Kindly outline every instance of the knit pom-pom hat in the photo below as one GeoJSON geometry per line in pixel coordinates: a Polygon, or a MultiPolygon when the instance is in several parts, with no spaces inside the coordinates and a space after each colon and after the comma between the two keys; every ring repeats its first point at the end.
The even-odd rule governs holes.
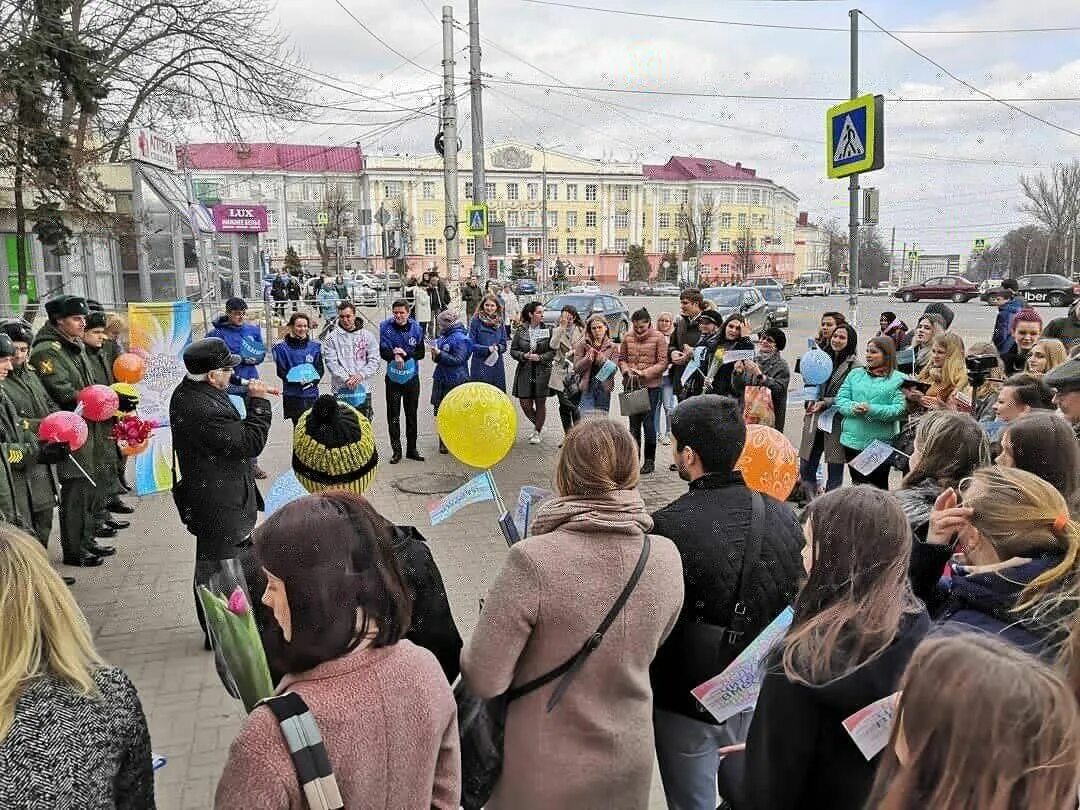
{"type": "Polygon", "coordinates": [[[319,397],[311,408],[300,417],[294,432],[292,467],[298,481],[309,493],[330,490],[345,490],[360,494],[369,486],[374,478],[378,461],[373,427],[367,418],[352,407],[328,394],[319,397]]]}

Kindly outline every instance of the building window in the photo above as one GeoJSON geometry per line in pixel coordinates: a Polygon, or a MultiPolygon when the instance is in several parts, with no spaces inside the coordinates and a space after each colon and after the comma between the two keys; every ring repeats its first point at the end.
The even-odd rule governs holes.
{"type": "Polygon", "coordinates": [[[615,187],[615,197],[616,201],[628,201],[630,194],[630,186],[626,185],[619,185],[615,187]]]}
{"type": "Polygon", "coordinates": [[[764,215],[760,214],[752,214],[751,218],[752,226],[755,227],[764,227],[765,221],[764,215]]]}
{"type": "Polygon", "coordinates": [[[671,223],[671,218],[669,213],[665,212],[658,215],[658,227],[662,229],[670,228],[671,223]]]}
{"type": "Polygon", "coordinates": [[[629,213],[624,211],[625,212],[616,212],[614,216],[614,224],[617,229],[625,229],[629,227],[629,213]]]}
{"type": "Polygon", "coordinates": [[[472,193],[473,185],[471,181],[465,182],[464,197],[472,199],[473,195],[472,193]]]}
{"type": "Polygon", "coordinates": [[[584,239],[585,250],[585,254],[589,255],[593,255],[597,253],[596,246],[596,239],[584,239]]]}
{"type": "Polygon", "coordinates": [[[725,263],[720,265],[720,270],[723,275],[728,275],[731,270],[731,264],[725,263]]]}
{"type": "Polygon", "coordinates": [[[539,188],[538,184],[534,183],[527,183],[527,197],[529,201],[534,201],[538,199],[539,188]]]}
{"type": "Polygon", "coordinates": [[[702,252],[707,253],[711,252],[711,239],[707,238],[702,239],[702,252]]]}
{"type": "Polygon", "coordinates": [[[539,211],[534,209],[526,211],[526,223],[527,227],[534,228],[539,227],[539,211]]]}
{"type": "Polygon", "coordinates": [[[666,238],[659,239],[659,249],[661,253],[668,253],[670,250],[670,239],[666,238]]]}
{"type": "Polygon", "coordinates": [[[426,238],[424,241],[424,253],[428,256],[433,256],[437,255],[437,240],[432,238],[426,238]]]}
{"type": "Polygon", "coordinates": [[[594,211],[587,211],[585,214],[585,227],[594,228],[597,224],[597,213],[594,211]]]}
{"type": "Polygon", "coordinates": [[[558,239],[547,239],[547,253],[550,255],[558,255],[558,239]]]}
{"type": "Polygon", "coordinates": [[[585,201],[596,201],[598,196],[598,186],[595,184],[587,184],[585,187],[585,201]]]}
{"type": "Polygon", "coordinates": [[[753,189],[751,192],[751,200],[752,204],[757,205],[761,204],[761,189],[753,189]]]}
{"type": "Polygon", "coordinates": [[[687,204],[689,201],[689,189],[681,189],[679,196],[679,202],[682,204],[687,204]]]}
{"type": "Polygon", "coordinates": [[[676,228],[682,228],[686,227],[687,223],[687,218],[685,212],[680,212],[676,214],[676,228]]]}
{"type": "Polygon", "coordinates": [[[550,183],[546,185],[546,194],[548,200],[558,200],[557,185],[558,184],[550,183]]]}
{"type": "Polygon", "coordinates": [[[541,240],[537,237],[531,237],[527,239],[527,250],[530,255],[535,255],[541,253],[541,240]]]}
{"type": "Polygon", "coordinates": [[[517,183],[506,183],[507,198],[510,200],[519,200],[519,187],[517,183]]]}
{"type": "Polygon", "coordinates": [[[403,183],[400,181],[386,181],[384,184],[384,198],[400,198],[403,194],[403,183]]]}
{"type": "Polygon", "coordinates": [[[750,200],[750,190],[745,187],[739,187],[736,192],[736,202],[742,204],[747,204],[750,200]]]}
{"type": "Polygon", "coordinates": [[[507,227],[513,227],[515,228],[519,226],[519,215],[517,210],[509,210],[506,214],[506,223],[507,227]]]}
{"type": "Polygon", "coordinates": [[[740,213],[738,216],[738,228],[745,228],[747,224],[747,215],[744,213],[740,213]]]}
{"type": "Polygon", "coordinates": [[[577,211],[568,211],[566,214],[566,224],[568,228],[576,228],[578,224],[578,215],[577,211]]]}
{"type": "Polygon", "coordinates": [[[573,255],[577,253],[577,238],[568,238],[566,241],[566,249],[568,254],[573,255]]]}
{"type": "Polygon", "coordinates": [[[566,199],[572,201],[578,200],[578,184],[567,184],[566,189],[566,199]]]}
{"type": "Polygon", "coordinates": [[[730,253],[730,241],[726,239],[721,239],[719,242],[719,253],[730,253]]]}
{"type": "Polygon", "coordinates": [[[732,224],[732,217],[731,213],[725,212],[720,215],[720,228],[730,228],[732,224]]]}
{"type": "Polygon", "coordinates": [[[423,224],[427,227],[434,227],[437,222],[437,216],[435,210],[425,210],[423,213],[423,224]]]}
{"type": "Polygon", "coordinates": [[[624,238],[617,238],[614,242],[614,250],[619,253],[625,253],[628,248],[628,239],[624,238]]]}
{"type": "Polygon", "coordinates": [[[547,211],[547,228],[554,228],[558,226],[558,211],[547,211]]]}
{"type": "Polygon", "coordinates": [[[422,197],[426,200],[431,200],[435,199],[435,182],[431,181],[424,181],[422,184],[422,197]]]}
{"type": "Polygon", "coordinates": [[[466,241],[466,252],[469,254],[474,254],[476,247],[476,240],[473,238],[468,238],[466,241]]]}
{"type": "Polygon", "coordinates": [[[710,191],[706,191],[701,194],[701,201],[703,205],[708,206],[713,205],[714,201],[714,194],[710,191]]]}
{"type": "Polygon", "coordinates": [[[507,247],[508,255],[521,255],[522,241],[520,237],[512,237],[507,239],[507,247]]]}
{"type": "Polygon", "coordinates": [[[646,214],[643,210],[642,212],[641,219],[641,227],[644,228],[647,226],[647,219],[646,214]]]}
{"type": "Polygon", "coordinates": [[[494,200],[496,196],[496,184],[493,182],[486,182],[485,185],[485,200],[494,200]]]}

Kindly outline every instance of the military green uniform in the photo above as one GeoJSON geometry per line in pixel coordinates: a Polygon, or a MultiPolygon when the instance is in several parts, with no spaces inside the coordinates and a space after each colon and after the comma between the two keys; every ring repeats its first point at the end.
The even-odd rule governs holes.
{"type": "MultiPolygon", "coordinates": [[[[116,422],[115,417],[102,422],[88,422],[90,429],[94,436],[94,472],[91,473],[98,485],[95,509],[95,516],[98,522],[109,519],[110,515],[106,507],[111,499],[123,491],[119,483],[116,460],[117,444],[110,434],[116,422]]],[[[97,349],[84,344],[92,383],[102,385],[111,386],[115,381],[110,357],[104,346],[97,349]]]]}
{"type": "MultiPolygon", "coordinates": [[[[0,381],[0,389],[10,401],[19,417],[35,437],[42,418],[59,409],[49,397],[33,369],[28,363],[12,369],[6,379],[0,381]]],[[[35,535],[43,545],[47,545],[53,523],[53,515],[56,504],[56,486],[51,467],[45,464],[38,463],[31,466],[26,473],[30,492],[31,521],[35,535]]]]}
{"type": "Polygon", "coordinates": [[[37,466],[38,440],[29,430],[28,422],[19,417],[7,396],[0,392],[0,455],[2,459],[0,476],[4,479],[0,487],[0,509],[6,520],[29,531],[33,531],[30,473],[37,466]]]}
{"type": "MultiPolygon", "coordinates": [[[[65,336],[49,321],[36,335],[31,349],[30,363],[37,372],[44,388],[51,399],[60,409],[74,411],[78,392],[92,383],[88,359],[82,342],[65,336]]],[[[60,509],[60,532],[65,560],[78,558],[94,545],[94,525],[92,512],[97,491],[70,459],[56,466],[61,482],[60,509]]],[[[91,475],[95,466],[95,433],[91,430],[86,444],[71,456],[91,475]]]]}

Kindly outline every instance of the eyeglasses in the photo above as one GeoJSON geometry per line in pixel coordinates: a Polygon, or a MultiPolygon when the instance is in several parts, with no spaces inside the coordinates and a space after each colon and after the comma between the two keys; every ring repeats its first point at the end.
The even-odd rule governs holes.
{"type": "Polygon", "coordinates": [[[776,345],[775,340],[771,336],[765,335],[759,335],[759,343],[767,343],[772,345],[776,345]]]}

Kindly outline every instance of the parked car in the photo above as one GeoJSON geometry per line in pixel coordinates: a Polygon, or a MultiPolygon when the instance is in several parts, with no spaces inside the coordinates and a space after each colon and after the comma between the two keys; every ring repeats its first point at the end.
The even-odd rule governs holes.
{"type": "Polygon", "coordinates": [[[630,328],[630,313],[624,303],[617,295],[602,292],[598,293],[570,293],[557,296],[544,303],[544,324],[552,328],[558,324],[561,310],[566,305],[574,306],[583,320],[587,320],[591,315],[602,314],[607,322],[614,342],[621,341],[622,337],[630,328]]]}
{"type": "Polygon", "coordinates": [[[1080,296],[1080,286],[1063,275],[1051,274],[1034,274],[1017,278],[1018,291],[1030,304],[1043,303],[1056,307],[1069,306],[1080,296]]]}
{"type": "Polygon", "coordinates": [[[571,286],[570,286],[568,291],[572,293],[598,293],[602,291],[600,285],[595,282],[585,282],[571,286]]]}
{"type": "Polygon", "coordinates": [[[925,300],[949,300],[955,303],[963,303],[979,296],[978,286],[961,276],[940,276],[928,279],[922,283],[908,285],[897,289],[892,295],[907,303],[925,300]]]}
{"type": "Polygon", "coordinates": [[[767,306],[766,325],[786,328],[789,324],[789,308],[781,287],[765,286],[757,289],[765,300],[767,306]]]}
{"type": "Polygon", "coordinates": [[[768,305],[760,290],[754,287],[717,287],[703,290],[702,293],[707,302],[712,302],[713,308],[725,318],[738,311],[745,316],[752,331],[756,333],[765,327],[768,314],[768,305]]]}
{"type": "Polygon", "coordinates": [[[392,291],[400,291],[403,287],[401,276],[395,272],[385,273],[379,272],[374,274],[374,278],[377,283],[377,288],[383,288],[388,287],[392,291]]]}
{"type": "Polygon", "coordinates": [[[746,279],[742,286],[759,288],[760,289],[774,287],[781,290],[783,289],[783,283],[778,279],[774,277],[756,277],[746,279]]]}
{"type": "Polygon", "coordinates": [[[623,296],[639,296],[648,295],[647,291],[650,286],[650,282],[646,281],[629,281],[621,284],[618,290],[618,295],[623,296]]]}
{"type": "Polygon", "coordinates": [[[533,279],[523,278],[513,282],[513,292],[518,296],[532,296],[536,294],[538,289],[537,284],[533,279]]]}
{"type": "Polygon", "coordinates": [[[379,302],[379,290],[373,288],[359,279],[344,279],[345,286],[348,292],[350,300],[354,303],[362,307],[371,307],[378,306],[379,302]]]}
{"type": "Polygon", "coordinates": [[[820,270],[810,270],[802,273],[795,281],[795,294],[802,296],[829,296],[832,292],[832,277],[828,271],[820,270]]]}
{"type": "Polygon", "coordinates": [[[679,296],[681,291],[678,284],[671,282],[658,282],[647,288],[646,295],[657,297],[664,297],[679,296]]]}
{"type": "Polygon", "coordinates": [[[785,282],[782,287],[783,295],[784,293],[785,298],[791,298],[795,296],[796,292],[796,286],[794,282],[785,282]]]}

